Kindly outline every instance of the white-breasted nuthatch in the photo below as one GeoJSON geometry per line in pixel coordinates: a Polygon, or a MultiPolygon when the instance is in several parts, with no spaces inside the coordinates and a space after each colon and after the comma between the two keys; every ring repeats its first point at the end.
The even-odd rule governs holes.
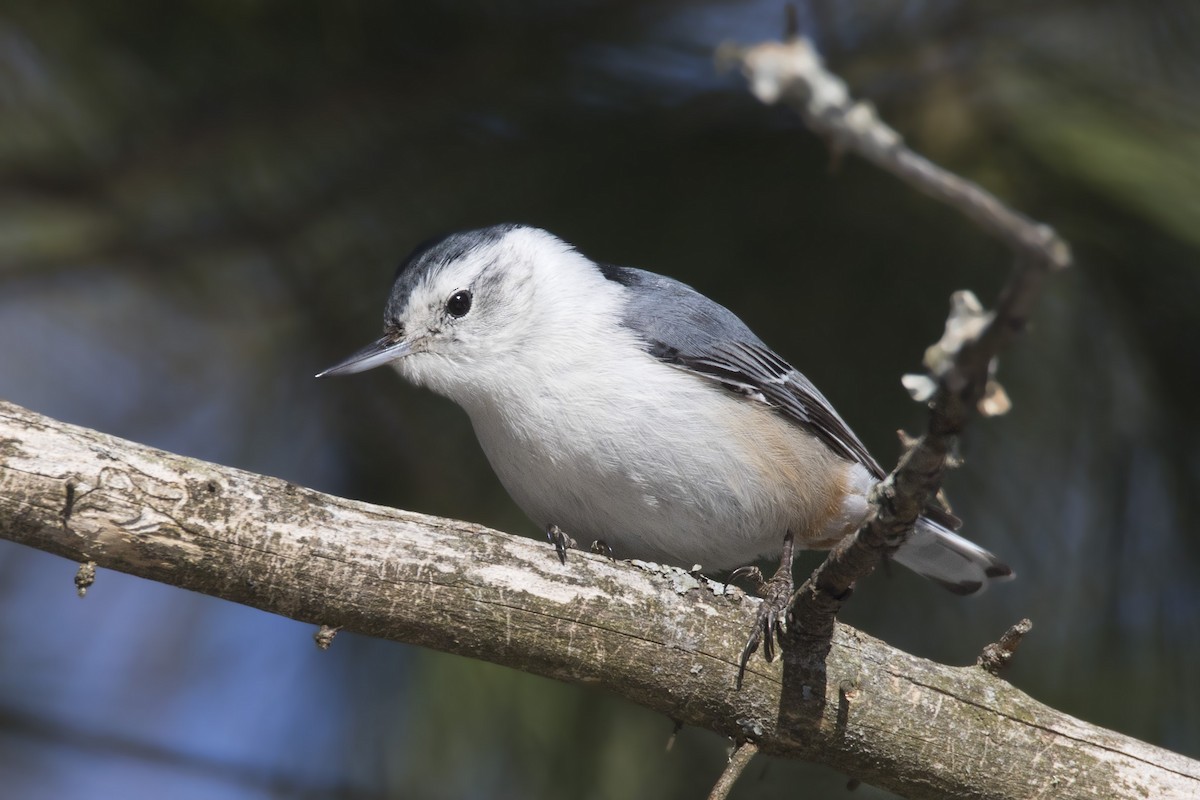
{"type": "MultiPolygon", "coordinates": [[[[827,549],[860,527],[868,511],[868,492],[886,474],[814,384],[770,349],[732,312],[678,281],[645,271],[596,263],[545,230],[509,224],[449,235],[420,247],[401,265],[385,308],[383,337],[319,375],[349,374],[389,363],[410,381],[452,399],[467,412],[486,456],[512,498],[539,526],[587,541],[603,541],[615,555],[725,571],[781,552],[787,533],[799,547],[827,549]]],[[[932,507],[894,559],[959,594],[971,594],[1013,573],[993,555],[949,530],[945,513],[932,507]]]]}

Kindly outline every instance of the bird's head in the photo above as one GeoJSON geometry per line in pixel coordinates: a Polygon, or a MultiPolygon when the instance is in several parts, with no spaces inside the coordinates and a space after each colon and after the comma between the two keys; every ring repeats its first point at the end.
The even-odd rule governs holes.
{"type": "Polygon", "coordinates": [[[318,377],[350,374],[389,364],[409,380],[460,401],[481,386],[501,381],[507,371],[526,366],[531,359],[543,358],[547,349],[553,349],[565,326],[572,326],[603,302],[606,282],[595,265],[562,240],[543,230],[512,223],[448,235],[419,246],[398,269],[384,312],[383,336],[322,373],[318,377]]]}

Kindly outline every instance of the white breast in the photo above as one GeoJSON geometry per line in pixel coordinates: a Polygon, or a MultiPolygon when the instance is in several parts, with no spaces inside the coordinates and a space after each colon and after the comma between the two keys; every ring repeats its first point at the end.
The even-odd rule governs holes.
{"type": "MultiPolygon", "coordinates": [[[[832,515],[841,516],[845,462],[834,457],[822,444],[760,403],[735,395],[711,381],[668,366],[641,351],[631,337],[618,348],[612,339],[583,358],[559,359],[557,370],[510,371],[507,389],[464,403],[489,462],[515,501],[540,526],[556,524],[582,544],[601,539],[614,549],[615,555],[720,569],[748,564],[766,553],[778,553],[785,530],[792,529],[800,540],[824,536],[832,515]],[[615,364],[610,354],[626,355],[615,364]]],[[[608,336],[627,337],[624,331],[609,331],[608,336]]]]}
{"type": "Polygon", "coordinates": [[[556,525],[585,546],[593,540],[604,540],[617,555],[713,569],[737,567],[779,550],[786,531],[792,530],[800,546],[838,537],[864,513],[862,470],[834,455],[826,446],[762,402],[730,392],[716,382],[670,366],[651,356],[632,331],[620,324],[625,308],[624,288],[604,278],[593,264],[572,251],[555,252],[554,258],[531,259],[532,276],[505,288],[504,308],[515,310],[468,365],[446,357],[413,355],[396,364],[408,378],[452,398],[468,412],[487,458],[513,498],[539,526],[556,525]],[[859,493],[847,502],[848,487],[859,493]]]}

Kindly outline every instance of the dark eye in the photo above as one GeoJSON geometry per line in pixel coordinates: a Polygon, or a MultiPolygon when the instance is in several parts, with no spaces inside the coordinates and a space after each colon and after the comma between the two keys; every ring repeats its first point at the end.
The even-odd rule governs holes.
{"type": "Polygon", "coordinates": [[[462,317],[470,311],[472,304],[472,293],[468,290],[459,290],[450,297],[445,306],[447,313],[454,317],[462,317]]]}

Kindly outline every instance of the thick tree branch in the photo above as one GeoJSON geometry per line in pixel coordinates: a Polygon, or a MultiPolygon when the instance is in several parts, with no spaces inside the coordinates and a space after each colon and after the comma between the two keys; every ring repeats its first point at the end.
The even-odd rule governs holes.
{"type": "Polygon", "coordinates": [[[753,661],[741,692],[732,688],[743,637],[755,615],[757,600],[682,570],[618,562],[581,553],[562,566],[549,546],[477,526],[335,498],[274,479],[187,458],[64,424],[0,401],[0,536],[82,562],[134,574],[299,619],[496,662],[529,672],[608,690],[683,722],[756,744],[764,753],[824,762],[852,776],[912,797],[1194,797],[1200,794],[1200,763],[1060,714],[977,667],[947,667],[911,656],[853,629],[836,624],[825,661],[828,678],[812,717],[782,714],[780,667],[753,661]]]}

